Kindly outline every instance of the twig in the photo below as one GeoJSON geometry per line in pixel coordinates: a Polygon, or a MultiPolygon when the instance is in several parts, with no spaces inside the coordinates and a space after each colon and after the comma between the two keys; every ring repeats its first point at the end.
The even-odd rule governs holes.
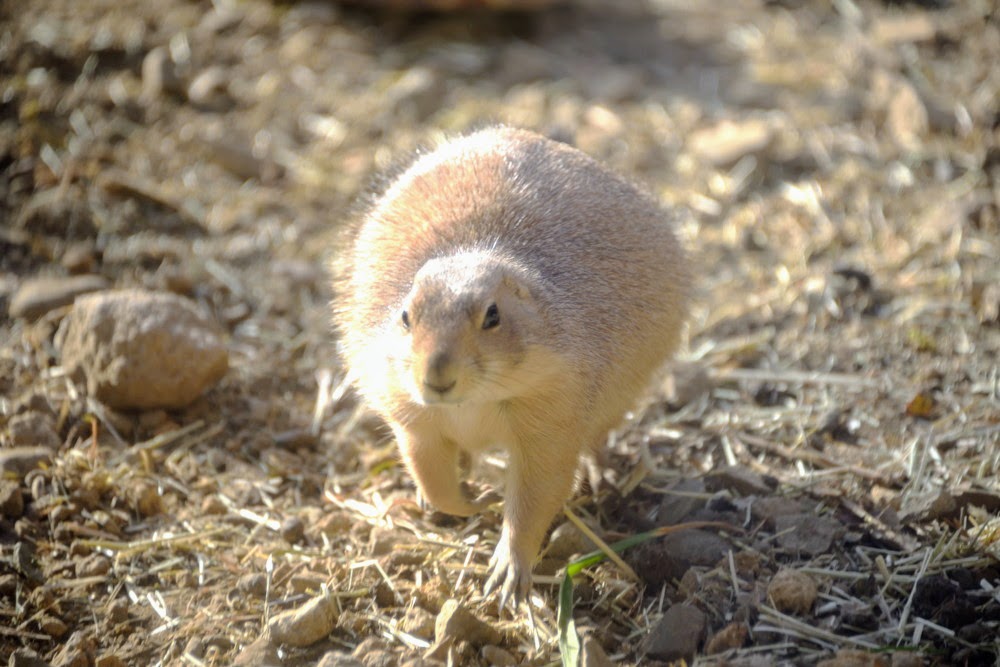
{"type": "Polygon", "coordinates": [[[814,384],[844,386],[854,388],[877,388],[882,384],[874,379],[857,375],[831,372],[787,370],[749,369],[745,368],[733,368],[729,369],[714,369],[709,371],[709,377],[713,380],[737,380],[761,382],[783,382],[791,384],[814,384]]]}
{"type": "Polygon", "coordinates": [[[639,577],[627,563],[599,537],[574,513],[568,507],[564,507],[564,513],[571,522],[589,539],[597,546],[599,550],[613,562],[633,581],[639,581],[639,577]]]}
{"type": "Polygon", "coordinates": [[[879,648],[879,645],[852,637],[841,636],[805,623],[793,617],[784,614],[773,608],[763,604],[760,609],[762,617],[767,618],[779,625],[775,628],[766,628],[771,631],[786,632],[789,628],[799,636],[819,642],[819,640],[831,643],[836,646],[846,643],[873,649],[879,648]]]}
{"type": "Polygon", "coordinates": [[[842,468],[857,476],[879,484],[887,488],[894,488],[898,485],[885,476],[875,471],[856,466],[844,466],[840,463],[811,450],[801,449],[793,450],[747,433],[741,433],[738,437],[747,444],[770,453],[777,455],[789,461],[803,461],[826,468],[842,468]]]}

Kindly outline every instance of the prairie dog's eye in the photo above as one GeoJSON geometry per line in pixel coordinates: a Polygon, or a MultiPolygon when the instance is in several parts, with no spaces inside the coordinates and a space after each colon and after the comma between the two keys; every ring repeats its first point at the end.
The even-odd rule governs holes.
{"type": "Polygon", "coordinates": [[[404,328],[408,330],[410,329],[410,321],[408,313],[406,310],[403,310],[401,314],[401,322],[404,328]]]}
{"type": "Polygon", "coordinates": [[[498,326],[500,322],[500,316],[498,308],[496,304],[491,304],[486,310],[481,328],[485,330],[498,326]]]}

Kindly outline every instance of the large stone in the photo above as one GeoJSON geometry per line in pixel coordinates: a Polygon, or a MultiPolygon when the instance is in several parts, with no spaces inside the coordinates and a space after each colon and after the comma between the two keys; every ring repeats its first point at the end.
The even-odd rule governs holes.
{"type": "Polygon", "coordinates": [[[90,393],[108,406],[118,409],[180,408],[189,404],[224,375],[228,367],[228,355],[220,329],[197,309],[193,303],[177,295],[136,290],[120,290],[95,293],[79,298],[61,325],[57,338],[63,367],[73,376],[85,379],[90,393]]]}

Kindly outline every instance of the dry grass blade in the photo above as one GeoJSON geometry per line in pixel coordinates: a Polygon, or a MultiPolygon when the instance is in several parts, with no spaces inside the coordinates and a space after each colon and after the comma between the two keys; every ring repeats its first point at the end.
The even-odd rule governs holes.
{"type": "Polygon", "coordinates": [[[843,636],[830,632],[806,623],[766,605],[761,605],[760,610],[762,622],[754,626],[754,632],[775,632],[813,641],[818,644],[825,647],[837,647],[845,645],[857,646],[870,649],[879,649],[879,645],[857,637],[843,636]]]}
{"type": "Polygon", "coordinates": [[[130,541],[95,540],[91,539],[78,540],[81,546],[96,549],[103,549],[116,552],[122,556],[128,556],[156,549],[194,543],[205,540],[232,532],[232,528],[226,527],[219,528],[188,534],[154,538],[142,540],[130,541]]]}

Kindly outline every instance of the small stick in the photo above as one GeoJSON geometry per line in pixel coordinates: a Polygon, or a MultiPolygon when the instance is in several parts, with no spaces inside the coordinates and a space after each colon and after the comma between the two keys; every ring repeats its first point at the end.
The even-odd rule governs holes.
{"type": "Polygon", "coordinates": [[[633,581],[639,581],[639,577],[627,563],[599,537],[574,513],[568,507],[564,507],[564,513],[571,522],[589,539],[613,562],[633,581]]]}
{"type": "Polygon", "coordinates": [[[877,472],[856,466],[845,466],[813,451],[803,449],[793,450],[747,433],[740,433],[739,438],[747,444],[790,461],[803,461],[826,468],[838,467],[847,470],[852,474],[876,483],[887,488],[895,488],[895,484],[889,478],[877,472]]]}
{"type": "Polygon", "coordinates": [[[876,388],[880,386],[879,382],[873,379],[853,374],[790,370],[778,370],[735,368],[711,371],[709,375],[712,380],[723,380],[727,379],[763,382],[786,382],[792,384],[811,384],[832,385],[862,388],[876,388]]]}

